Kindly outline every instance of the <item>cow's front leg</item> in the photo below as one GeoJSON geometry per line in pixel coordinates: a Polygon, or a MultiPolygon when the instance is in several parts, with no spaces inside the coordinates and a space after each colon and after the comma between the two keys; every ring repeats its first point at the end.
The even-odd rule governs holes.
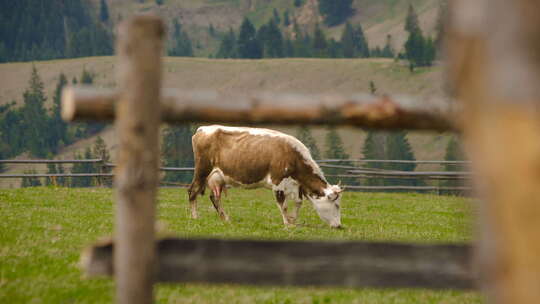
{"type": "Polygon", "coordinates": [[[217,212],[221,219],[225,221],[229,221],[229,216],[225,213],[220,204],[221,197],[221,193],[223,188],[222,186],[216,186],[211,188],[212,192],[213,193],[209,196],[217,212]]]}
{"type": "Polygon", "coordinates": [[[302,204],[302,200],[295,200],[295,206],[296,207],[292,208],[291,213],[288,218],[290,224],[295,224],[297,218],[298,218],[300,207],[301,209],[302,204]]]}
{"type": "Polygon", "coordinates": [[[283,220],[284,225],[288,226],[292,224],[288,221],[287,213],[286,196],[284,192],[285,191],[277,190],[275,191],[274,191],[276,198],[277,205],[281,213],[283,220]]]}

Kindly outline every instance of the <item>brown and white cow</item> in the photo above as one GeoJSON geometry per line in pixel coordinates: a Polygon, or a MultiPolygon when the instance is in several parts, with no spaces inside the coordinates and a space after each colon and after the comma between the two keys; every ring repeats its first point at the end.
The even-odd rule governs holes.
{"type": "Polygon", "coordinates": [[[342,190],[339,185],[330,185],[326,180],[320,168],[312,158],[309,151],[300,141],[293,137],[274,130],[258,128],[232,127],[213,125],[199,128],[192,138],[195,166],[195,171],[193,181],[189,189],[189,196],[192,218],[197,218],[197,195],[203,194],[207,185],[211,190],[210,198],[219,215],[224,221],[229,219],[220,204],[221,195],[227,186],[250,188],[266,187],[273,190],[285,225],[291,225],[295,222],[304,196],[309,199],[320,217],[332,227],[341,228],[340,203],[342,190]],[[295,207],[291,215],[287,215],[287,198],[296,202],[295,207]]]}

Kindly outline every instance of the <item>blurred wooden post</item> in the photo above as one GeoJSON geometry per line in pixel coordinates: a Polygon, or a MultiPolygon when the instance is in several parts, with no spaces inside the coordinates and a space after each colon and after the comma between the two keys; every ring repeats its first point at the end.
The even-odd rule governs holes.
{"type": "Polygon", "coordinates": [[[159,18],[151,16],[138,16],[121,25],[118,32],[118,76],[120,91],[120,99],[116,106],[117,119],[116,124],[119,141],[118,162],[115,179],[116,191],[116,246],[114,253],[117,303],[131,304],[144,303],[152,303],[155,259],[154,224],[159,155],[158,133],[160,122],[160,113],[159,108],[161,72],[162,41],[164,34],[164,26],[159,18]]]}
{"type": "Polygon", "coordinates": [[[481,283],[491,303],[540,303],[540,77],[540,1],[520,0],[499,0],[481,1],[457,0],[452,2],[448,43],[450,75],[458,97],[464,108],[464,136],[467,149],[477,176],[477,188],[484,199],[480,208],[480,240],[478,248],[477,261],[481,271],[481,283]]]}

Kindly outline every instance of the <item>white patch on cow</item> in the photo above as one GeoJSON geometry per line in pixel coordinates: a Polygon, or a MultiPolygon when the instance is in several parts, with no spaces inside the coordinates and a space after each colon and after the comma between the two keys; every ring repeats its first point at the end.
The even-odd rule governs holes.
{"type": "Polygon", "coordinates": [[[291,200],[298,201],[299,201],[299,183],[294,179],[290,177],[287,177],[282,180],[278,185],[273,185],[272,190],[275,191],[283,191],[286,197],[291,200]]]}
{"type": "Polygon", "coordinates": [[[326,180],[322,171],[318,165],[313,159],[309,150],[304,144],[294,137],[281,132],[269,129],[261,128],[237,127],[233,127],[217,125],[213,125],[209,126],[203,126],[198,128],[197,132],[201,131],[209,135],[213,133],[217,130],[222,130],[230,132],[246,132],[251,135],[258,136],[263,136],[278,137],[283,139],[302,155],[304,162],[312,168],[314,173],[319,176],[322,180],[326,182],[326,180]]]}

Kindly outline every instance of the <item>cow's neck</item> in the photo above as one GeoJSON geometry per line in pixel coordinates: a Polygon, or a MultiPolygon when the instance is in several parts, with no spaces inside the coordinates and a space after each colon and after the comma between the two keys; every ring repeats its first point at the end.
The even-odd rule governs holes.
{"type": "Polygon", "coordinates": [[[297,180],[300,185],[305,193],[311,195],[315,195],[320,196],[324,195],[324,190],[328,188],[329,184],[324,179],[319,176],[315,174],[311,174],[307,175],[298,175],[297,180]]]}

